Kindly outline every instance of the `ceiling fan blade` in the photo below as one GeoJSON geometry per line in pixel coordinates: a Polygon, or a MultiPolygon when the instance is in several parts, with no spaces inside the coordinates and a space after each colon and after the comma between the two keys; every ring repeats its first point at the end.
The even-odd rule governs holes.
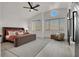
{"type": "Polygon", "coordinates": [[[40,6],[41,5],[37,5],[31,8],[33,8],[33,9],[40,6]]]}
{"type": "Polygon", "coordinates": [[[28,2],[29,5],[32,10],[32,6],[30,2],[28,2]]]}
{"type": "Polygon", "coordinates": [[[26,8],[30,9],[30,7],[24,7],[22,8],[26,8]]]}
{"type": "Polygon", "coordinates": [[[37,9],[33,9],[33,10],[38,11],[37,9]]]}

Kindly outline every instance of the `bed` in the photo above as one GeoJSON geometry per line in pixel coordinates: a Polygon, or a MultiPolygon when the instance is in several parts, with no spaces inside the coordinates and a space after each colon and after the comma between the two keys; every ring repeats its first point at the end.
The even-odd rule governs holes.
{"type": "Polygon", "coordinates": [[[1,42],[10,42],[14,43],[15,48],[16,47],[21,45],[27,43],[36,39],[36,35],[35,34],[31,34],[27,32],[25,32],[24,28],[20,28],[12,27],[3,27],[2,31],[3,29],[3,41],[1,42]]]}

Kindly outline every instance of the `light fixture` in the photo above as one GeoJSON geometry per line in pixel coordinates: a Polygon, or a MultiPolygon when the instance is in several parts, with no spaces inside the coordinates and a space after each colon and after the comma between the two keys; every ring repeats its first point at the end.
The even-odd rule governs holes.
{"type": "Polygon", "coordinates": [[[58,14],[56,10],[52,10],[51,12],[51,16],[58,16],[58,14]]]}

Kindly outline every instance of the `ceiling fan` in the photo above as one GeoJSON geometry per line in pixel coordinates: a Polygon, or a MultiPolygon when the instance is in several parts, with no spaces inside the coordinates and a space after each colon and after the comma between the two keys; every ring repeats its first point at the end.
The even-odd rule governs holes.
{"type": "Polygon", "coordinates": [[[22,7],[25,8],[29,9],[30,13],[32,9],[33,10],[38,11],[38,9],[35,9],[41,5],[38,4],[34,6],[32,6],[31,2],[28,2],[28,3],[30,7],[22,7]]]}

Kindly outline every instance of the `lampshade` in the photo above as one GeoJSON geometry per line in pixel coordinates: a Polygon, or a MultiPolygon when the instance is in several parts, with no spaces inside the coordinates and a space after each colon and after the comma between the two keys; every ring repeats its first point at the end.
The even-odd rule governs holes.
{"type": "Polygon", "coordinates": [[[24,24],[23,27],[25,30],[28,30],[28,25],[24,24]]]}
{"type": "Polygon", "coordinates": [[[52,10],[51,12],[51,16],[57,16],[58,14],[59,13],[55,10],[52,10]]]}
{"type": "Polygon", "coordinates": [[[26,27],[25,30],[28,30],[28,27],[26,27]]]}

